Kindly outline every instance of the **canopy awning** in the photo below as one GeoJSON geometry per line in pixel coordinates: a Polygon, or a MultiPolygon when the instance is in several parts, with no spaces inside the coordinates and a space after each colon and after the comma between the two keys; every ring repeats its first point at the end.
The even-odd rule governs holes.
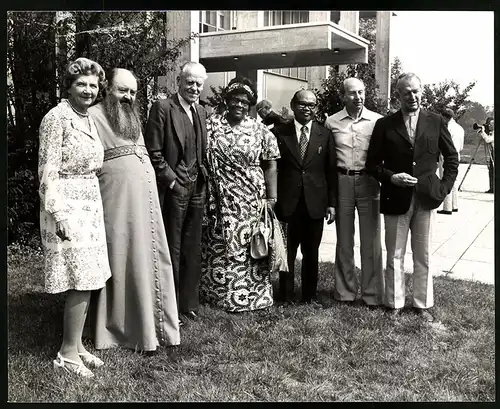
{"type": "Polygon", "coordinates": [[[350,32],[331,22],[313,22],[240,30],[222,31],[199,34],[199,60],[205,67],[208,72],[214,72],[235,71],[238,67],[242,67],[246,70],[310,66],[336,65],[368,62],[368,41],[361,37],[350,32]]]}

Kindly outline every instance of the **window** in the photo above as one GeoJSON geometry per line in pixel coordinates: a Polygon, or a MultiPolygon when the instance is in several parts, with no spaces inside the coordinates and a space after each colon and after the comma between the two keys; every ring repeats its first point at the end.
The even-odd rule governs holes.
{"type": "Polygon", "coordinates": [[[230,28],[230,11],[213,11],[200,11],[200,24],[199,31],[203,33],[206,32],[211,32],[227,30],[230,28]]]}
{"type": "Polygon", "coordinates": [[[269,69],[266,71],[289,77],[307,80],[306,76],[307,74],[307,67],[292,67],[290,68],[273,69],[269,69]]]}
{"type": "Polygon", "coordinates": [[[306,67],[299,67],[298,70],[298,78],[303,79],[307,79],[307,74],[306,67]]]}
{"type": "Polygon", "coordinates": [[[309,22],[309,11],[280,10],[278,11],[264,11],[264,26],[270,26],[290,24],[304,23],[309,22]]]}

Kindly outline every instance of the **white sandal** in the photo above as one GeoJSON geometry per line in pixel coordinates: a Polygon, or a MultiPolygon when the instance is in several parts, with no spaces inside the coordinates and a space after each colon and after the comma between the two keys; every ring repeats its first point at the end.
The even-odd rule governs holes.
{"type": "Polygon", "coordinates": [[[68,372],[71,372],[83,377],[89,378],[94,377],[94,375],[91,370],[88,369],[83,363],[79,363],[69,359],[65,358],[58,352],[56,358],[53,362],[53,369],[63,369],[68,372]],[[66,366],[65,363],[71,364],[66,366]]]}
{"type": "Polygon", "coordinates": [[[88,352],[83,352],[85,353],[79,353],[79,355],[83,362],[87,365],[96,368],[100,367],[104,365],[104,362],[99,358],[92,354],[88,352]]]}

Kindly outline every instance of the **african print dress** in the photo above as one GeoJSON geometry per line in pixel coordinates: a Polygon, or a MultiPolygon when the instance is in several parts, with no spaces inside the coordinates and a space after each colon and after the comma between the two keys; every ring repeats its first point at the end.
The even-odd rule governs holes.
{"type": "Polygon", "coordinates": [[[267,259],[255,260],[250,256],[250,242],[252,228],[259,216],[260,207],[266,196],[264,173],[261,167],[261,161],[279,159],[279,150],[275,137],[264,125],[249,117],[233,128],[229,124],[224,115],[214,115],[207,120],[207,151],[209,170],[208,197],[207,210],[204,220],[202,243],[202,273],[200,285],[200,297],[205,301],[230,312],[240,312],[266,308],[273,304],[272,288],[267,259]]]}
{"type": "Polygon", "coordinates": [[[97,174],[103,163],[104,151],[93,120],[89,117],[90,130],[81,122],[81,118],[73,110],[66,99],[47,113],[41,123],[39,133],[40,138],[38,172],[40,183],[40,225],[42,245],[44,251],[45,291],[49,293],[59,293],[69,290],[88,291],[102,288],[111,274],[108,258],[102,205],[97,174]],[[69,226],[71,240],[62,241],[56,234],[56,222],[66,220],[69,226]]]}

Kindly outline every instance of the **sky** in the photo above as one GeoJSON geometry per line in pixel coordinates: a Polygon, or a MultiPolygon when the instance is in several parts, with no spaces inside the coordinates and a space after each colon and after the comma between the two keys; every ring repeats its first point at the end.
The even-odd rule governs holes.
{"type": "Polygon", "coordinates": [[[438,83],[447,79],[456,81],[462,89],[472,81],[477,80],[476,84],[470,93],[470,100],[479,102],[483,105],[494,105],[494,13],[485,11],[394,11],[397,15],[392,17],[391,26],[391,58],[398,57],[402,62],[403,70],[413,72],[419,76],[424,84],[438,83]]]}

